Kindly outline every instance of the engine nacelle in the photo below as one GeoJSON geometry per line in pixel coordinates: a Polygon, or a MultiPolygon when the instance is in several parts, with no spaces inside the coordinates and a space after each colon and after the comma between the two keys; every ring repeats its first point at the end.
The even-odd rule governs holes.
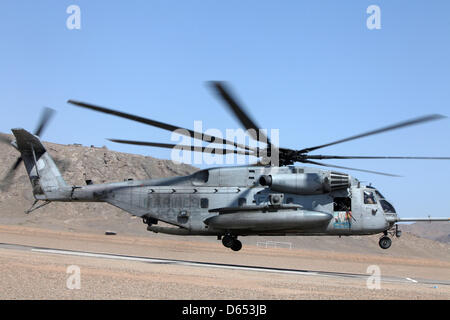
{"type": "Polygon", "coordinates": [[[328,174],[308,173],[294,173],[286,174],[264,175],[260,176],[259,183],[263,186],[268,186],[271,190],[280,192],[304,195],[310,195],[328,193],[335,190],[346,188],[350,186],[350,180],[348,175],[334,172],[329,172],[328,174]]]}

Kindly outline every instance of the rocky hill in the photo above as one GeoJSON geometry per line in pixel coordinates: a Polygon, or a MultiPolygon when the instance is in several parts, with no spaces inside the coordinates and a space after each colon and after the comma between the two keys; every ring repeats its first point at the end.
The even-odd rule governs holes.
{"type": "Polygon", "coordinates": [[[430,239],[441,242],[448,243],[450,244],[450,223],[436,222],[428,223],[430,222],[421,222],[402,226],[402,230],[406,231],[424,238],[430,239]]]}

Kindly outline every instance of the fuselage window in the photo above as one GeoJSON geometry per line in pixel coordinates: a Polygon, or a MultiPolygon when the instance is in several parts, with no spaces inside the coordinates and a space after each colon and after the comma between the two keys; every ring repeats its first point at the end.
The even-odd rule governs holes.
{"type": "Polygon", "coordinates": [[[201,198],[201,208],[208,208],[209,206],[209,199],[207,198],[201,198]]]}
{"type": "Polygon", "coordinates": [[[370,191],[364,191],[364,204],[376,204],[375,195],[374,197],[374,192],[370,191]]]}

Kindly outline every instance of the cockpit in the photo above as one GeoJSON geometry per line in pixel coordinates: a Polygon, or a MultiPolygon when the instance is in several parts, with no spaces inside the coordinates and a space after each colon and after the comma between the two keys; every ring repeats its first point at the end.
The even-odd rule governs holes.
{"type": "Polygon", "coordinates": [[[373,193],[375,193],[376,197],[380,203],[382,208],[385,213],[396,213],[395,209],[394,208],[384,197],[378,190],[373,187],[366,187],[373,190],[370,190],[364,191],[364,201],[366,204],[369,203],[375,203],[375,201],[373,197],[373,193]],[[367,192],[367,197],[366,195],[367,192]]]}

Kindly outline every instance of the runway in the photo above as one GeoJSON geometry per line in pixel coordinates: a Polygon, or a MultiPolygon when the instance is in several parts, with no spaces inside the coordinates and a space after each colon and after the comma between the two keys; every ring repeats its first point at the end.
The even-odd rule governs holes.
{"type": "Polygon", "coordinates": [[[422,257],[405,250],[395,253],[382,251],[378,254],[348,252],[351,248],[340,252],[331,247],[327,250],[275,248],[262,248],[248,242],[240,252],[234,252],[225,248],[220,243],[193,237],[182,238],[157,235],[145,236],[123,235],[108,236],[96,233],[71,232],[19,226],[0,226],[0,299],[140,299],[224,300],[296,299],[450,299],[450,262],[447,258],[446,247],[427,245],[422,257]],[[73,265],[80,271],[81,289],[70,290],[67,285],[73,265]],[[372,266],[380,269],[379,278],[369,271],[372,266]],[[374,281],[381,285],[375,289],[370,286],[374,281]]]}
{"type": "MultiPolygon", "coordinates": [[[[337,278],[347,278],[358,279],[366,281],[371,275],[365,274],[337,272],[283,268],[264,267],[256,266],[218,263],[183,260],[154,258],[138,256],[125,255],[105,253],[69,250],[63,250],[55,248],[50,248],[38,247],[16,244],[0,243],[0,248],[14,250],[28,251],[34,253],[42,253],[58,255],[85,257],[130,261],[134,261],[152,264],[163,264],[194,267],[226,269],[248,271],[253,271],[267,273],[289,274],[293,275],[310,276],[330,277],[337,278]]],[[[405,275],[404,277],[380,276],[380,282],[397,283],[439,285],[450,286],[450,281],[446,281],[440,280],[411,278],[405,275]]]]}

